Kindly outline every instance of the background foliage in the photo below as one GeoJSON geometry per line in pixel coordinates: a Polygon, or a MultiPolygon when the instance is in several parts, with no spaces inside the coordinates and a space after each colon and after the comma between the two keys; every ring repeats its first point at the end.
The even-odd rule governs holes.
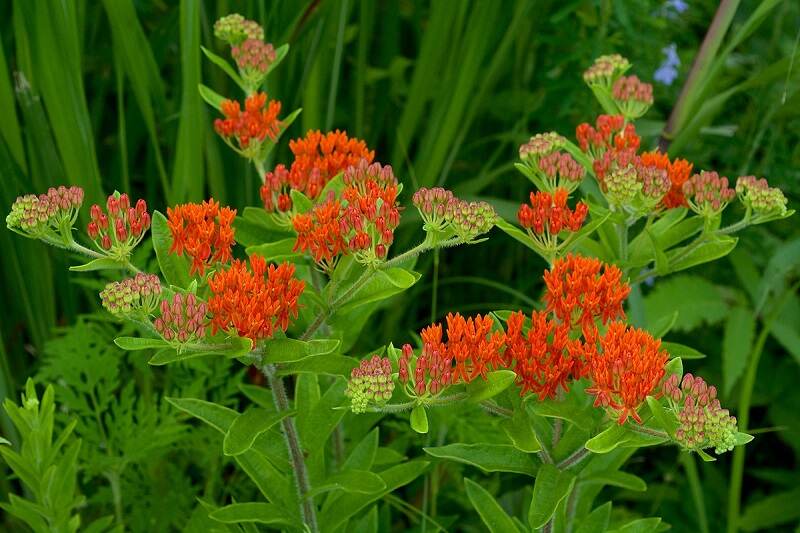
{"type": "MultiPolygon", "coordinates": [[[[655,84],[656,104],[642,122],[643,144],[655,146],[718,4],[710,0],[690,1],[682,14],[662,1],[509,1],[313,0],[305,2],[136,2],[129,0],[30,2],[14,0],[0,6],[0,117],[0,204],[9,206],[17,195],[64,182],[83,186],[91,203],[118,188],[156,207],[209,196],[237,208],[258,203],[257,178],[246,162],[227,150],[211,129],[212,114],[195,89],[201,80],[221,94],[239,94],[220,71],[201,59],[200,45],[222,54],[210,28],[216,18],[235,10],[260,22],[273,43],[290,42],[291,52],[270,79],[269,96],[303,112],[273,154],[275,162],[287,160],[286,140],[313,128],[341,128],[367,141],[379,160],[393,165],[407,192],[421,186],[446,185],[461,197],[488,199],[507,220],[511,219],[529,187],[513,167],[518,145],[534,132],[556,130],[571,136],[576,125],[600,112],[579,74],[599,54],[617,52],[630,58],[639,77],[650,78],[664,58],[662,49],[675,42],[681,63],[673,85],[655,84]]],[[[228,363],[203,361],[167,370],[149,368],[136,352],[124,353],[109,342],[120,329],[97,312],[100,283],[68,272],[63,254],[1,231],[0,397],[18,398],[27,377],[54,383],[60,418],[81,417],[73,432],[82,439],[79,485],[92,517],[118,514],[132,530],[206,529],[196,497],[210,502],[248,490],[218,452],[220,437],[213,429],[183,424],[184,417],[164,400],[164,396],[196,396],[235,407],[252,378],[228,363]]],[[[672,277],[644,295],[647,316],[679,314],[670,341],[688,340],[709,357],[687,365],[721,384],[728,405],[750,405],[750,429],[758,438],[746,448],[741,529],[789,527],[798,520],[800,427],[800,297],[789,291],[783,311],[775,317],[762,313],[767,296],[790,289],[800,261],[800,233],[791,219],[747,230],[730,258],[672,277]],[[762,346],[757,374],[751,362],[762,346]]],[[[800,195],[800,66],[796,60],[800,6],[795,1],[741,1],[684,125],[676,132],[671,153],[727,175],[757,174],[785,191],[793,208],[800,195]]],[[[360,357],[391,339],[402,339],[448,311],[482,311],[530,304],[538,296],[543,263],[498,230],[485,244],[435,254],[420,261],[422,281],[380,313],[351,352],[360,357]]],[[[732,457],[698,465],[679,465],[674,448],[640,455],[633,468],[649,485],[648,492],[604,488],[630,516],[659,514],[678,531],[724,524],[732,457]]],[[[389,523],[390,511],[409,527],[481,530],[462,478],[466,466],[441,463],[399,493],[385,495],[378,520],[389,523]]],[[[437,413],[437,435],[412,436],[405,430],[380,435],[386,449],[412,458],[423,454],[422,446],[475,440],[481,431],[457,412],[437,413]]],[[[409,210],[397,238],[405,248],[417,224],[409,210]]],[[[491,473],[481,485],[494,494],[508,492],[491,473]]],[[[512,492],[502,503],[515,511],[525,498],[512,492]]],[[[13,438],[15,431],[4,414],[1,433],[13,438]]],[[[15,490],[16,480],[2,479],[0,493],[15,490]]],[[[375,460],[397,461],[388,450],[375,460]]]]}

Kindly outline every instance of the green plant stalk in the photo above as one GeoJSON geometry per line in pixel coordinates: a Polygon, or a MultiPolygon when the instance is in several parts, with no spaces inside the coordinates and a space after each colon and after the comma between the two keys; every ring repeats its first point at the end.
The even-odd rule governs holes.
{"type": "Polygon", "coordinates": [[[708,524],[702,485],[700,481],[694,456],[690,453],[679,452],[679,458],[684,468],[690,487],[698,516],[698,520],[701,533],[709,533],[708,524]]]}
{"type": "MultiPolygon", "coordinates": [[[[785,291],[781,296],[772,312],[763,322],[762,328],[753,347],[753,351],[749,359],[741,391],[737,412],[739,431],[746,432],[749,424],[749,411],[756,379],[758,366],[766,341],[770,333],[774,322],[789,299],[800,287],[800,281],[785,291]]],[[[740,513],[741,496],[745,459],[745,447],[737,446],[733,453],[728,500],[727,533],[737,533],[740,513]]]]}
{"type": "MultiPolygon", "coordinates": [[[[305,524],[312,533],[317,533],[319,529],[316,513],[316,507],[313,498],[306,497],[310,489],[310,484],[308,472],[305,462],[295,421],[293,416],[288,416],[282,420],[283,432],[293,468],[296,487],[300,503],[301,515],[305,524]]],[[[273,400],[278,413],[288,411],[290,407],[283,380],[278,376],[274,365],[268,363],[259,365],[259,369],[266,377],[273,395],[273,400]]]]}
{"type": "Polygon", "coordinates": [[[687,117],[691,115],[693,105],[701,93],[712,63],[720,47],[739,5],[739,0],[722,0],[715,14],[692,66],[688,77],[682,88],[677,101],[670,115],[659,140],[659,147],[662,152],[667,152],[670,143],[677,132],[681,130],[687,117]]]}

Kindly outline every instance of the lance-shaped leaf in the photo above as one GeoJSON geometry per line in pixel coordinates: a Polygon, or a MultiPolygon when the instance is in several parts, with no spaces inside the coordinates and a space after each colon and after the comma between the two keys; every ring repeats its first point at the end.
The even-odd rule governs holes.
{"type": "Polygon", "coordinates": [[[428,432],[429,428],[427,416],[424,406],[420,405],[416,405],[412,410],[410,414],[410,425],[412,429],[418,433],[425,434],[428,432]]]}
{"type": "Polygon", "coordinates": [[[79,272],[84,272],[102,270],[123,270],[127,268],[127,264],[121,262],[109,257],[102,257],[92,260],[85,264],[72,266],[68,267],[70,271],[79,272]]]}
{"type": "Polygon", "coordinates": [[[223,454],[230,456],[239,455],[251,449],[257,438],[285,418],[293,415],[293,411],[286,411],[279,413],[261,408],[251,408],[236,417],[225,435],[223,442],[223,454]]]}
{"type": "Polygon", "coordinates": [[[532,476],[536,474],[536,466],[530,455],[521,451],[510,445],[491,444],[487,443],[469,444],[462,444],[458,443],[437,447],[428,447],[423,450],[428,454],[436,458],[451,460],[476,467],[485,472],[511,472],[525,474],[532,476]]]}
{"type": "Polygon", "coordinates": [[[123,350],[132,351],[150,349],[160,349],[169,346],[168,342],[162,339],[131,337],[124,336],[114,339],[114,343],[123,350]]]}
{"type": "Polygon", "coordinates": [[[313,497],[322,493],[334,490],[341,490],[348,493],[369,494],[382,492],[386,487],[386,483],[379,475],[369,471],[351,469],[329,476],[319,484],[315,485],[306,497],[313,497]]]}
{"type": "Polygon", "coordinates": [[[533,494],[528,516],[529,525],[533,529],[541,528],[552,518],[560,502],[568,496],[574,486],[575,480],[574,474],[560,470],[552,464],[543,464],[537,472],[533,490],[533,494]]]}
{"type": "Polygon", "coordinates": [[[311,357],[332,354],[338,348],[340,341],[333,339],[323,339],[304,341],[286,338],[278,338],[274,339],[270,339],[262,343],[263,355],[264,361],[270,363],[284,363],[297,362],[311,357]]]}
{"type": "Polygon", "coordinates": [[[469,401],[477,403],[493,397],[507,389],[515,381],[516,375],[512,370],[501,369],[494,371],[488,373],[486,379],[475,380],[466,385],[466,389],[469,401]]]}
{"type": "Polygon", "coordinates": [[[257,523],[269,525],[281,525],[299,527],[299,524],[278,505],[268,503],[252,502],[247,503],[236,503],[225,506],[210,513],[209,517],[216,521],[228,524],[232,524],[246,522],[257,523]]]}
{"type": "Polygon", "coordinates": [[[471,480],[465,478],[465,485],[467,494],[473,506],[490,532],[495,533],[518,532],[519,530],[514,522],[491,494],[478,484],[471,480]]]}

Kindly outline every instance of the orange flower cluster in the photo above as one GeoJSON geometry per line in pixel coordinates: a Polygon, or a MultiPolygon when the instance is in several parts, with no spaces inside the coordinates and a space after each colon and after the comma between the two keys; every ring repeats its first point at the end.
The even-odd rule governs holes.
{"type": "Polygon", "coordinates": [[[569,339],[570,327],[565,323],[559,323],[548,318],[548,313],[534,311],[531,316],[531,326],[526,337],[522,330],[526,317],[520,310],[509,316],[507,321],[505,361],[507,366],[513,366],[518,377],[517,381],[521,386],[521,394],[532,393],[537,395],[540,400],[556,397],[559,385],[564,391],[568,390],[568,383],[573,375],[579,378],[579,370],[576,365],[579,361],[569,356],[565,351],[569,339]]]}
{"type": "Polygon", "coordinates": [[[576,136],[582,151],[589,153],[595,160],[609,149],[623,150],[628,149],[638,150],[640,143],[640,138],[636,133],[634,125],[630,123],[626,124],[623,115],[599,115],[594,128],[588,123],[582,123],[576,127],[576,136]]]}
{"type": "Polygon", "coordinates": [[[279,266],[267,264],[263,257],[254,254],[250,259],[250,270],[244,261],[234,260],[229,269],[215,272],[208,282],[212,295],[208,302],[208,307],[212,315],[212,333],[219,331],[234,332],[241,337],[250,338],[255,344],[258,340],[271,338],[277,329],[285,331],[288,327],[290,319],[298,316],[298,300],[304,289],[305,283],[295,278],[295,266],[289,263],[284,263],[279,266]]]}
{"type": "Polygon", "coordinates": [[[662,205],[667,208],[671,208],[684,207],[688,205],[683,191],[683,185],[689,178],[692,174],[693,164],[683,159],[677,159],[670,161],[668,155],[661,152],[657,151],[645,152],[641,154],[641,161],[644,166],[649,167],[654,167],[666,171],[671,184],[670,189],[662,200],[662,205]]]}
{"type": "Polygon", "coordinates": [[[550,235],[556,235],[563,230],[574,232],[580,229],[588,213],[588,205],[583,202],[578,202],[574,210],[570,209],[567,205],[568,191],[563,188],[557,188],[552,195],[546,191],[530,192],[530,205],[522,204],[518,211],[518,218],[521,226],[538,235],[546,233],[550,235]]]}
{"type": "Polygon", "coordinates": [[[287,211],[291,209],[291,201],[289,194],[292,189],[300,191],[312,200],[317,198],[325,186],[331,179],[351,166],[356,166],[362,159],[371,164],[374,158],[374,151],[369,150],[364,141],[354,138],[348,138],[346,132],[338,130],[324,134],[317,130],[311,130],[302,138],[291,140],[289,144],[295,158],[289,169],[279,164],[273,171],[266,174],[260,193],[266,209],[271,212],[276,210],[287,211]]]}
{"type": "Polygon", "coordinates": [[[352,253],[359,262],[366,264],[385,259],[394,237],[394,231],[399,223],[399,208],[397,204],[398,184],[390,166],[382,166],[377,163],[370,165],[363,159],[356,165],[348,168],[344,175],[345,188],[341,196],[344,203],[332,198],[314,207],[310,212],[296,215],[291,219],[297,235],[295,250],[309,251],[317,264],[329,274],[335,266],[338,255],[352,253]]]}
{"type": "Polygon", "coordinates": [[[489,315],[465,318],[459,314],[449,313],[446,318],[447,326],[447,341],[443,342],[443,329],[441,324],[433,324],[420,332],[424,348],[411,369],[412,347],[404,344],[400,361],[400,379],[407,383],[409,375],[413,372],[414,378],[414,389],[419,396],[427,391],[436,395],[444,388],[453,384],[468,383],[478,377],[486,378],[487,371],[505,366],[501,354],[505,336],[501,331],[492,331],[493,321],[489,315]]]}
{"type": "Polygon", "coordinates": [[[281,108],[281,102],[274,100],[267,100],[267,93],[259,92],[247,97],[245,101],[245,110],[241,110],[239,102],[230,100],[223,100],[221,110],[225,118],[215,120],[214,125],[215,131],[229,143],[235,138],[240,150],[249,153],[268,137],[274,142],[280,133],[281,123],[278,118],[281,108]],[[256,144],[251,147],[251,140],[256,144]]]}
{"type": "Polygon", "coordinates": [[[548,312],[553,312],[558,319],[572,328],[580,326],[582,332],[587,341],[592,342],[597,338],[597,326],[596,322],[599,318],[604,324],[619,317],[625,317],[622,305],[630,292],[630,286],[622,280],[622,271],[615,266],[603,263],[598,259],[569,254],[564,258],[557,260],[549,271],[545,271],[544,276],[546,291],[544,298],[548,312]]]}
{"type": "Polygon", "coordinates": [[[585,359],[592,385],[585,391],[596,396],[594,405],[612,408],[618,412],[618,424],[623,424],[630,415],[637,423],[643,423],[637,411],[648,395],[656,390],[665,372],[665,365],[669,357],[667,352],[661,348],[661,341],[655,339],[645,331],[627,326],[621,322],[612,322],[606,332],[599,340],[599,351],[597,342],[574,342],[569,345],[569,352],[575,357],[579,356],[585,359]]]}
{"type": "Polygon", "coordinates": [[[234,229],[232,225],[237,210],[226,207],[220,207],[218,202],[211,199],[200,204],[192,203],[183,204],[167,209],[168,217],[167,223],[172,237],[172,245],[169,252],[181,256],[185,253],[192,261],[190,273],[203,275],[206,268],[217,262],[225,263],[231,260],[232,256],[231,251],[234,242],[234,229]]]}

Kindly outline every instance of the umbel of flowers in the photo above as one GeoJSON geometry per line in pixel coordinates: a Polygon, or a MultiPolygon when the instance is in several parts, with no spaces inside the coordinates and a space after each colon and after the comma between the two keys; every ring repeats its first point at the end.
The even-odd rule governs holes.
{"type": "Polygon", "coordinates": [[[71,241],[71,230],[76,220],[83,201],[84,191],[79,187],[70,187],[61,186],[48,189],[47,193],[36,195],[30,194],[18,197],[12,206],[11,210],[6,219],[7,227],[27,237],[47,239],[65,242],[71,241]]]}
{"type": "Polygon", "coordinates": [[[162,287],[158,276],[152,274],[138,273],[134,277],[118,282],[110,282],[100,293],[101,302],[104,308],[113,315],[120,317],[138,316],[144,319],[148,319],[149,315],[155,311],[162,291],[162,287]]]}
{"type": "Polygon", "coordinates": [[[200,204],[190,203],[175,206],[167,209],[168,217],[167,224],[173,240],[168,253],[180,256],[185,254],[191,261],[190,273],[203,275],[206,269],[220,263],[228,263],[232,258],[232,247],[235,243],[235,231],[232,224],[237,211],[228,207],[220,207],[218,202],[211,199],[200,204]]]}

